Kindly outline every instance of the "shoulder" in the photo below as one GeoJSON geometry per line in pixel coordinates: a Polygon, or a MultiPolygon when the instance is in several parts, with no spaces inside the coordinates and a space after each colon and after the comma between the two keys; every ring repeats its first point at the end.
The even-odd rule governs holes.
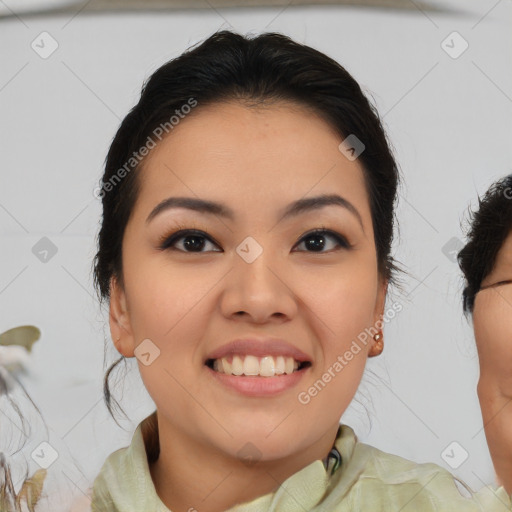
{"type": "Polygon", "coordinates": [[[132,440],[131,446],[120,448],[112,453],[107,457],[93,483],[92,490],[91,507],[93,512],[97,512],[106,510],[113,511],[123,510],[123,506],[128,506],[132,496],[127,490],[136,489],[136,465],[141,463],[134,459],[134,444],[132,440]]]}
{"type": "Polygon", "coordinates": [[[382,451],[377,448],[361,442],[357,442],[353,454],[353,461],[357,462],[358,460],[365,461],[365,477],[377,478],[390,484],[418,481],[424,484],[438,478],[451,480],[455,477],[442,467],[434,463],[418,463],[402,457],[382,451]]]}
{"type": "Polygon", "coordinates": [[[141,424],[140,423],[134,434],[130,445],[116,450],[108,456],[94,482],[92,490],[92,512],[107,511],[111,512],[131,512],[135,510],[149,510],[157,512],[168,512],[168,510],[159,499],[152,481],[141,424]]]}
{"type": "Polygon", "coordinates": [[[502,487],[498,490],[487,487],[475,492],[444,468],[434,463],[417,463],[399,456],[387,453],[367,444],[359,442],[356,438],[349,460],[345,462],[343,470],[336,480],[336,487],[340,498],[357,509],[374,511],[397,510],[404,512],[477,512],[512,512],[512,504],[509,497],[502,487]]]}

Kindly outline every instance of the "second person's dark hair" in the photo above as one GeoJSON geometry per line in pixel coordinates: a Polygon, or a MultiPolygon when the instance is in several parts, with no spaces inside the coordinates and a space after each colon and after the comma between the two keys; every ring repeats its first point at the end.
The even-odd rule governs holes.
{"type": "Polygon", "coordinates": [[[478,208],[470,212],[468,220],[470,224],[467,235],[467,243],[458,254],[458,262],[464,276],[465,284],[462,296],[464,314],[472,313],[476,295],[480,289],[483,280],[492,272],[499,252],[505,240],[512,229],[512,174],[492,184],[482,198],[478,196],[478,208]]]}

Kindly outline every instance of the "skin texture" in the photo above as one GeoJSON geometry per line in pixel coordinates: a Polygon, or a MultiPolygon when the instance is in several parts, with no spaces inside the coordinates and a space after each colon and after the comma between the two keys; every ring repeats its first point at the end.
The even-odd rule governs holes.
{"type": "MultiPolygon", "coordinates": [[[[475,300],[473,315],[474,330],[479,354],[480,374],[478,392],[487,440],[498,479],[508,492],[512,493],[512,371],[512,282],[479,291],[475,300]]],[[[482,286],[492,285],[499,282],[512,279],[512,230],[500,250],[493,271],[482,281],[482,286]]]]}
{"type": "Polygon", "coordinates": [[[305,406],[296,399],[299,392],[306,390],[349,348],[356,336],[382,318],[387,285],[378,272],[371,213],[360,162],[348,160],[337,148],[342,140],[323,120],[297,105],[281,103],[257,110],[234,102],[199,108],[184,120],[149,154],[142,171],[142,187],[123,239],[123,267],[124,289],[112,279],[110,311],[111,334],[119,353],[132,358],[139,343],[149,337],[161,353],[148,367],[139,362],[140,375],[157,408],[161,454],[150,470],[162,502],[173,511],[195,508],[204,512],[216,512],[276,490],[285,479],[315,460],[325,458],[333,444],[340,418],[357,390],[368,356],[379,354],[372,339],[328,385],[305,406]],[[297,386],[272,397],[246,397],[219,384],[203,363],[209,353],[233,339],[252,335],[281,337],[308,354],[313,364],[297,386]],[[223,203],[235,211],[235,220],[182,209],[165,210],[146,225],[146,217],[159,202],[171,196],[197,197],[223,203]],[[336,192],[352,203],[361,215],[362,224],[345,208],[330,205],[283,221],[279,213],[293,200],[336,192]],[[183,237],[175,243],[176,250],[160,250],[158,239],[179,229],[183,227],[204,231],[209,236],[198,253],[186,248],[183,237]],[[314,228],[328,228],[345,237],[353,248],[342,248],[331,236],[324,238],[325,247],[317,252],[300,239],[314,228]],[[254,262],[248,264],[235,250],[248,235],[254,238],[264,250],[254,262]],[[258,463],[248,466],[238,453],[249,441],[259,450],[258,463]]]}

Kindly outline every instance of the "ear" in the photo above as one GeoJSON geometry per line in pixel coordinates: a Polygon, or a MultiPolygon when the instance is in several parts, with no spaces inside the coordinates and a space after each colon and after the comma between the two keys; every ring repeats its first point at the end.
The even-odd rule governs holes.
{"type": "Polygon", "coordinates": [[[379,282],[377,293],[376,303],[374,313],[374,321],[373,325],[375,325],[378,321],[383,319],[388,286],[388,280],[381,278],[379,282]]]}
{"type": "MultiPolygon", "coordinates": [[[[384,279],[380,279],[378,287],[375,308],[373,318],[373,326],[378,326],[383,324],[384,311],[387,293],[388,285],[388,281],[384,279]]],[[[379,332],[381,338],[377,341],[373,340],[373,344],[370,348],[368,353],[368,357],[374,357],[379,355],[382,353],[384,340],[383,339],[383,333],[379,332]]]]}
{"type": "Polygon", "coordinates": [[[134,357],[134,339],[131,327],[129,313],[127,308],[125,292],[118,282],[116,278],[112,277],[110,281],[110,295],[109,318],[111,336],[114,344],[119,353],[126,357],[134,357]]]}

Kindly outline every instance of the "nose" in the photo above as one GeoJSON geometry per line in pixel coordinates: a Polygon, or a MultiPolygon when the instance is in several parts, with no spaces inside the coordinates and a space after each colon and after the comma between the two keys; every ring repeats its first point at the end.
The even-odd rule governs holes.
{"type": "Polygon", "coordinates": [[[233,260],[233,267],[224,280],[225,285],[221,298],[221,309],[224,316],[231,319],[238,319],[255,323],[282,322],[293,318],[297,310],[297,303],[289,273],[286,272],[286,262],[280,260],[269,250],[262,249],[257,251],[258,256],[247,257],[250,251],[254,251],[254,247],[250,247],[249,251],[244,252],[244,246],[242,243],[233,260]]]}

